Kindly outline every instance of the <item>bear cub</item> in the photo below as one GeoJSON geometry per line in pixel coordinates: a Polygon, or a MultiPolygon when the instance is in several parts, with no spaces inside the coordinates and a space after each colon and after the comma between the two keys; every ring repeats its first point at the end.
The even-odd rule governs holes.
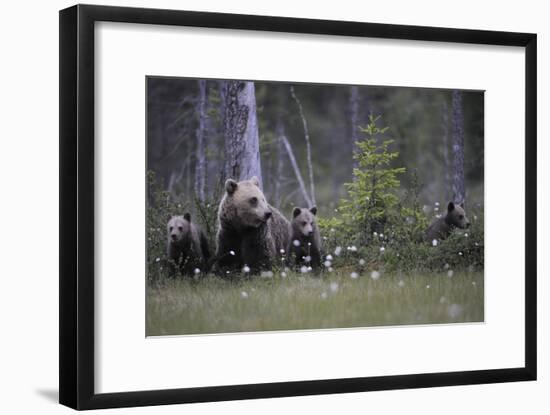
{"type": "Polygon", "coordinates": [[[433,240],[444,240],[450,235],[454,228],[458,228],[465,229],[471,225],[466,215],[463,202],[457,206],[454,202],[449,202],[446,215],[443,217],[436,219],[428,228],[425,235],[425,241],[431,244],[433,240]]]}
{"type": "Polygon", "coordinates": [[[264,195],[259,186],[259,181],[255,176],[250,179],[238,182],[229,178],[225,184],[225,193],[219,205],[218,214],[217,248],[215,258],[217,273],[226,275],[232,271],[241,272],[246,264],[252,274],[264,270],[271,270],[274,261],[281,249],[286,249],[289,238],[289,223],[279,211],[268,204],[264,195]]]}
{"type": "Polygon", "coordinates": [[[210,255],[206,237],[200,228],[195,224],[191,222],[191,216],[188,212],[181,216],[172,216],[168,222],[167,227],[167,252],[169,263],[170,275],[175,276],[178,271],[183,275],[194,275],[197,268],[202,272],[207,272],[207,266],[210,255]]]}
{"type": "Polygon", "coordinates": [[[290,242],[287,249],[290,263],[296,266],[310,266],[315,270],[319,270],[321,265],[321,243],[320,234],[316,222],[317,207],[313,207],[309,209],[303,208],[295,207],[292,213],[293,217],[291,221],[291,233],[290,242]]]}

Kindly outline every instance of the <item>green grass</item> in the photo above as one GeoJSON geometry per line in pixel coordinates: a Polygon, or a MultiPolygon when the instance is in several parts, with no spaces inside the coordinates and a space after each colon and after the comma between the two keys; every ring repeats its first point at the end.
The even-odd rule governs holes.
{"type": "Polygon", "coordinates": [[[340,270],[320,277],[290,273],[283,279],[278,273],[272,278],[255,277],[231,281],[209,276],[199,281],[185,279],[169,280],[148,286],[146,298],[146,336],[221,333],[284,330],[384,326],[390,325],[479,322],[484,320],[483,272],[456,272],[449,278],[446,272],[414,275],[396,274],[382,274],[379,279],[373,280],[368,272],[361,273],[357,279],[352,279],[349,272],[340,270]]]}

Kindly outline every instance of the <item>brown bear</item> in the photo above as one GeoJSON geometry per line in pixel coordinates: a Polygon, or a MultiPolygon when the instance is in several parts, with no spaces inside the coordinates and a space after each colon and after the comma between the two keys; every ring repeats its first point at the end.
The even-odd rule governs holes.
{"type": "Polygon", "coordinates": [[[264,270],[270,270],[277,255],[287,247],[289,238],[289,223],[279,211],[268,204],[263,193],[259,187],[259,182],[255,176],[250,179],[238,182],[229,178],[225,184],[225,193],[219,205],[218,216],[217,246],[215,258],[215,268],[218,273],[231,274],[235,269],[239,272],[247,265],[246,271],[254,273],[264,270]]]}
{"type": "Polygon", "coordinates": [[[463,203],[457,205],[453,202],[449,202],[446,215],[435,220],[426,231],[425,236],[425,241],[432,244],[435,239],[437,241],[446,239],[451,233],[454,228],[459,228],[464,229],[470,226],[470,223],[466,216],[463,203]]]}
{"type": "Polygon", "coordinates": [[[191,216],[188,212],[181,216],[172,216],[168,222],[167,227],[167,251],[170,273],[173,277],[178,271],[183,275],[192,275],[207,272],[207,266],[210,256],[207,239],[202,231],[198,226],[191,222],[191,216]]]}
{"type": "Polygon", "coordinates": [[[310,266],[315,270],[319,270],[321,265],[321,243],[320,234],[315,219],[317,211],[316,206],[309,209],[296,207],[293,211],[291,223],[291,231],[290,242],[287,249],[290,263],[299,266],[310,266]]]}

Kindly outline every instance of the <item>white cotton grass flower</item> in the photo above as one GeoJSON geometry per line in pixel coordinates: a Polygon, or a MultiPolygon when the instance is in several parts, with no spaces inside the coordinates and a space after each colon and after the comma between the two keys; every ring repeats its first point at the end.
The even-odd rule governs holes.
{"type": "Polygon", "coordinates": [[[194,272],[195,275],[199,274],[201,272],[199,268],[195,268],[193,272],[194,272]]]}
{"type": "Polygon", "coordinates": [[[333,293],[337,292],[339,288],[339,284],[336,282],[331,282],[330,285],[330,289],[333,293]]]}
{"type": "Polygon", "coordinates": [[[287,273],[283,271],[284,272],[280,272],[282,273],[280,274],[282,278],[286,278],[287,277],[287,273]]]}
{"type": "Polygon", "coordinates": [[[235,251],[231,250],[230,249],[229,253],[231,256],[235,256],[235,251]]]}
{"type": "Polygon", "coordinates": [[[243,299],[249,298],[248,297],[248,293],[245,291],[241,291],[241,293],[240,294],[243,299]]]}
{"type": "Polygon", "coordinates": [[[328,272],[332,273],[333,272],[333,268],[332,267],[328,267],[328,272]]]}
{"type": "Polygon", "coordinates": [[[306,263],[307,263],[311,262],[311,258],[312,260],[311,256],[307,255],[309,256],[306,256],[303,258],[306,263]]]}
{"type": "Polygon", "coordinates": [[[300,241],[296,239],[294,241],[293,239],[293,244],[295,247],[299,247],[300,245],[300,241]]]}
{"type": "Polygon", "coordinates": [[[341,254],[342,248],[343,247],[337,246],[335,249],[334,253],[337,257],[338,256],[341,254]]]}
{"type": "Polygon", "coordinates": [[[379,271],[375,270],[373,271],[372,271],[370,276],[372,280],[377,280],[379,279],[381,275],[379,271]]]}
{"type": "Polygon", "coordinates": [[[440,203],[439,202],[435,202],[435,206],[438,207],[440,206],[440,203]]]}
{"type": "Polygon", "coordinates": [[[333,259],[332,255],[329,254],[326,256],[326,260],[330,261],[334,260],[333,259]]]}
{"type": "Polygon", "coordinates": [[[403,287],[405,284],[403,280],[400,280],[398,283],[398,285],[399,287],[403,287]]]}
{"type": "Polygon", "coordinates": [[[312,271],[314,269],[310,266],[307,267],[308,272],[312,271]]]}
{"type": "Polygon", "coordinates": [[[272,271],[262,271],[260,275],[263,278],[272,278],[274,274],[273,273],[272,271]]]}
{"type": "Polygon", "coordinates": [[[472,285],[475,287],[477,285],[475,281],[472,281],[472,285]]]}
{"type": "Polygon", "coordinates": [[[155,262],[160,262],[160,258],[158,256],[155,260],[155,262]]]}
{"type": "Polygon", "coordinates": [[[458,252],[459,257],[460,256],[463,256],[463,252],[458,252]]]}
{"type": "Polygon", "coordinates": [[[430,284],[426,285],[426,289],[430,289],[430,285],[428,285],[430,284]]]}
{"type": "Polygon", "coordinates": [[[245,273],[249,273],[251,270],[249,266],[245,265],[243,268],[243,272],[245,273]]]}
{"type": "Polygon", "coordinates": [[[373,236],[376,237],[378,236],[377,232],[373,232],[373,236]]]}
{"type": "Polygon", "coordinates": [[[438,301],[442,304],[446,303],[447,301],[446,297],[445,296],[441,296],[443,297],[440,297],[440,301],[438,301]]]}
{"type": "Polygon", "coordinates": [[[359,276],[360,275],[356,272],[352,272],[350,275],[351,278],[353,279],[357,279],[359,276]]]}
{"type": "Polygon", "coordinates": [[[449,305],[447,312],[450,318],[455,319],[459,317],[462,314],[463,308],[461,305],[453,303],[454,304],[449,305]]]}
{"type": "Polygon", "coordinates": [[[307,243],[308,247],[309,247],[313,244],[310,242],[307,243]]]}
{"type": "Polygon", "coordinates": [[[447,262],[444,266],[444,269],[447,270],[448,270],[450,266],[447,262]]]}
{"type": "Polygon", "coordinates": [[[469,236],[468,233],[464,233],[464,237],[468,237],[469,236]]]}
{"type": "Polygon", "coordinates": [[[384,234],[382,233],[381,232],[379,236],[382,240],[384,238],[384,234]]]}
{"type": "Polygon", "coordinates": [[[334,227],[333,229],[332,227],[330,230],[331,233],[334,233],[335,231],[334,227]]]}
{"type": "Polygon", "coordinates": [[[385,247],[383,246],[380,247],[380,252],[384,252],[385,251],[385,247]]]}
{"type": "Polygon", "coordinates": [[[304,274],[308,272],[308,268],[306,266],[302,266],[300,269],[300,271],[303,275],[304,274]]]}
{"type": "Polygon", "coordinates": [[[434,246],[434,247],[438,245],[438,241],[437,239],[433,239],[432,242],[432,246],[434,246]]]}
{"type": "Polygon", "coordinates": [[[449,278],[453,277],[454,273],[454,272],[453,270],[449,270],[447,273],[447,275],[449,278]]]}
{"type": "Polygon", "coordinates": [[[280,254],[284,254],[285,252],[285,250],[284,249],[280,249],[280,254]]]}
{"type": "Polygon", "coordinates": [[[359,265],[362,266],[364,266],[366,262],[364,259],[360,259],[359,261],[359,265]]]}
{"type": "Polygon", "coordinates": [[[322,264],[327,268],[330,268],[332,264],[331,261],[327,260],[322,264]]]}
{"type": "Polygon", "coordinates": [[[326,292],[322,292],[320,296],[322,298],[320,299],[325,299],[327,298],[327,294],[326,292]]]}
{"type": "Polygon", "coordinates": [[[354,245],[350,247],[350,251],[353,252],[357,252],[357,247],[354,245]]]}

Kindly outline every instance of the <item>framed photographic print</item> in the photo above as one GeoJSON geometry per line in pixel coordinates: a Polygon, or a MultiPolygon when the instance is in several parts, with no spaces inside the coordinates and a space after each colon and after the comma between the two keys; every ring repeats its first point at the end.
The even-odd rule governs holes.
{"type": "Polygon", "coordinates": [[[60,11],[60,403],[78,409],[88,409],[518,381],[536,379],[536,34],[164,10],[79,5],[60,11]]]}

